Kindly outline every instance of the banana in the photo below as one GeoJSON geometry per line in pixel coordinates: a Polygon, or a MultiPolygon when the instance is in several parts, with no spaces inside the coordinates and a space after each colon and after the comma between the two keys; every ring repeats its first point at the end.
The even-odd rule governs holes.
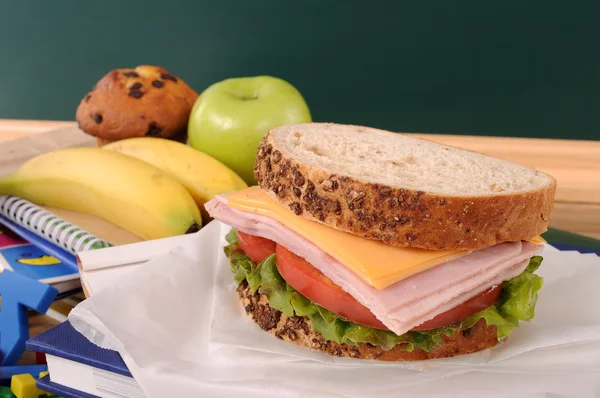
{"type": "Polygon", "coordinates": [[[12,174],[0,178],[0,195],[18,196],[36,203],[94,215],[122,228],[146,240],[179,235],[198,230],[203,223],[198,207],[187,190],[172,177],[150,164],[122,154],[97,148],[69,148],[40,155],[28,161],[12,174]]]}
{"type": "Polygon", "coordinates": [[[162,170],[176,179],[185,187],[194,199],[200,209],[205,222],[209,221],[210,217],[204,208],[204,204],[216,195],[246,188],[247,184],[237,174],[222,163],[210,156],[181,143],[163,138],[141,137],[122,140],[105,145],[101,149],[115,151],[142,160],[162,170]]]}
{"type": "Polygon", "coordinates": [[[47,266],[61,264],[61,261],[55,257],[50,255],[44,255],[34,258],[20,258],[16,260],[19,263],[34,266],[47,266]]]}

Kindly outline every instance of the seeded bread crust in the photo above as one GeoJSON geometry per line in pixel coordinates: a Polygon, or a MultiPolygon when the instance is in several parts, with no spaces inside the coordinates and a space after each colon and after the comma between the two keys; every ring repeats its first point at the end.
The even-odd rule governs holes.
{"type": "Polygon", "coordinates": [[[393,246],[421,248],[431,250],[456,249],[475,249],[489,246],[506,241],[528,240],[546,231],[551,216],[557,181],[543,188],[519,193],[478,196],[447,196],[415,190],[393,187],[359,180],[349,176],[331,173],[293,158],[279,147],[269,132],[262,140],[256,158],[254,173],[260,187],[281,204],[289,208],[297,215],[363,237],[382,241],[393,246]]]}
{"type": "Polygon", "coordinates": [[[498,344],[496,326],[487,326],[482,319],[471,328],[456,332],[452,337],[442,336],[445,344],[435,351],[429,352],[419,349],[415,349],[411,352],[405,351],[405,343],[400,344],[386,351],[377,346],[365,343],[361,343],[355,346],[328,341],[319,333],[313,331],[309,317],[296,316],[290,317],[271,307],[266,296],[258,293],[252,294],[248,284],[244,281],[238,286],[237,290],[243,306],[249,317],[264,330],[285,341],[308,347],[334,356],[387,361],[412,361],[451,357],[475,352],[490,348],[498,344]]]}
{"type": "Polygon", "coordinates": [[[76,112],[76,120],[83,131],[97,138],[99,146],[122,139],[147,136],[167,138],[186,143],[187,137],[187,127],[190,113],[198,94],[181,79],[171,74],[164,68],[146,65],[130,69],[117,69],[111,71],[101,78],[91,92],[87,93],[81,101],[76,112]]]}

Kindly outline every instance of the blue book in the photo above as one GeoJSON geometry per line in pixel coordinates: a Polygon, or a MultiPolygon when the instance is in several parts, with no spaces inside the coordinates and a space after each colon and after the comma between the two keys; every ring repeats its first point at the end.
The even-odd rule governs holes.
{"type": "Polygon", "coordinates": [[[39,388],[58,394],[66,398],[71,397],[121,397],[141,398],[145,396],[141,389],[129,371],[121,357],[117,352],[101,348],[92,343],[74,329],[68,321],[49,329],[43,333],[29,340],[26,344],[27,350],[45,353],[50,377],[39,381],[39,388]]]}
{"type": "Polygon", "coordinates": [[[24,239],[37,246],[47,253],[60,259],[64,262],[77,268],[77,260],[76,256],[78,252],[109,247],[109,243],[51,213],[36,204],[20,198],[11,196],[0,196],[0,223],[24,239]]]}
{"type": "Polygon", "coordinates": [[[550,243],[549,241],[549,244],[558,249],[562,251],[577,251],[580,253],[585,254],[592,253],[597,255],[600,256],[600,249],[582,247],[564,244],[554,243],[550,243]]]}
{"type": "Polygon", "coordinates": [[[97,398],[97,396],[89,394],[69,388],[59,384],[52,382],[49,375],[47,375],[40,379],[36,383],[37,387],[42,390],[56,395],[65,398],[97,398]]]}
{"type": "Polygon", "coordinates": [[[46,255],[54,257],[62,263],[69,267],[69,270],[77,269],[77,257],[58,246],[22,227],[0,214],[0,223],[4,229],[9,230],[28,243],[37,247],[39,251],[43,251],[46,255]]]}
{"type": "Polygon", "coordinates": [[[58,290],[60,298],[81,291],[81,286],[76,262],[66,256],[57,255],[55,251],[46,251],[44,245],[34,244],[27,240],[27,234],[16,234],[13,228],[7,228],[0,215],[0,271],[7,269],[27,277],[52,286],[58,290]]]}
{"type": "Polygon", "coordinates": [[[59,299],[75,292],[81,291],[76,254],[83,251],[109,247],[109,243],[49,212],[37,205],[21,198],[10,196],[0,196],[0,270],[8,269],[44,283],[51,285],[59,290],[59,299]],[[3,233],[2,230],[11,232],[11,234],[3,233]]]}

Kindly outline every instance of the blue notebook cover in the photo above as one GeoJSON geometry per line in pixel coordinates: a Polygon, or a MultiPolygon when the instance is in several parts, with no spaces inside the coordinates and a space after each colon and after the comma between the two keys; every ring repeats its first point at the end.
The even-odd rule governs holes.
{"type": "Polygon", "coordinates": [[[97,346],[90,342],[82,335],[74,329],[68,321],[66,321],[27,341],[26,345],[26,349],[32,351],[41,352],[59,357],[107,371],[129,377],[133,377],[119,354],[115,351],[104,349],[97,346]]]}
{"type": "Polygon", "coordinates": [[[87,393],[72,389],[68,387],[52,382],[49,375],[37,380],[36,384],[39,389],[49,392],[61,397],[66,398],[99,398],[99,397],[87,393]]]}
{"type": "Polygon", "coordinates": [[[0,215],[0,227],[2,226],[10,230],[15,234],[41,250],[44,254],[52,256],[56,258],[66,265],[70,267],[71,273],[78,273],[78,268],[76,256],[62,248],[38,236],[32,232],[18,225],[4,216],[0,215]]]}
{"type": "Polygon", "coordinates": [[[0,272],[5,269],[11,270],[26,277],[30,278],[55,287],[59,290],[59,294],[55,300],[59,300],[81,291],[78,272],[77,268],[44,251],[39,247],[29,242],[11,231],[3,225],[0,220],[0,272]]]}
{"type": "Polygon", "coordinates": [[[597,255],[600,256],[600,251],[599,249],[587,248],[576,246],[569,245],[565,244],[561,244],[549,242],[550,245],[562,251],[569,251],[573,250],[578,252],[584,254],[592,253],[597,255]]]}

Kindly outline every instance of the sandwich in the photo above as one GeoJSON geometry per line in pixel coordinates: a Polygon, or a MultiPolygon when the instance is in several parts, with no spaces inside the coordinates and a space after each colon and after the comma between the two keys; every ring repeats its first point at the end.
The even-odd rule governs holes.
{"type": "Polygon", "coordinates": [[[268,132],[259,145],[254,171],[258,185],[215,197],[204,206],[213,218],[231,227],[225,248],[243,308],[259,327],[281,339],[335,356],[388,361],[411,361],[462,355],[491,348],[504,341],[523,322],[532,321],[543,279],[535,273],[540,264],[544,240],[539,236],[547,229],[552,210],[556,186],[555,178],[539,171],[485,155],[374,128],[326,123],[283,125],[268,132]]]}

